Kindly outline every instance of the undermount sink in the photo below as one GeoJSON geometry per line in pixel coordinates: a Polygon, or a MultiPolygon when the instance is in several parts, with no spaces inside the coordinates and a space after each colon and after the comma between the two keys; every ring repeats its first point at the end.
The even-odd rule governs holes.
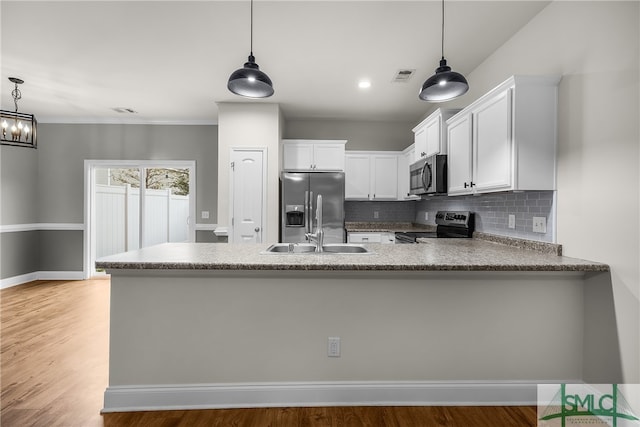
{"type": "Polygon", "coordinates": [[[311,253],[315,252],[315,245],[309,244],[302,244],[298,243],[294,244],[284,243],[276,243],[267,248],[266,253],[291,253],[295,254],[306,253],[311,253]]]}
{"type": "Polygon", "coordinates": [[[348,244],[327,244],[323,246],[323,251],[327,253],[353,254],[370,253],[368,249],[362,245],[348,244]]]}
{"type": "MultiPolygon", "coordinates": [[[[276,243],[267,248],[264,253],[275,254],[303,254],[316,253],[316,247],[314,244],[302,243],[276,243]]],[[[338,243],[336,244],[327,244],[323,245],[323,253],[334,254],[364,254],[371,253],[367,248],[361,245],[351,244],[344,244],[338,243]]]]}

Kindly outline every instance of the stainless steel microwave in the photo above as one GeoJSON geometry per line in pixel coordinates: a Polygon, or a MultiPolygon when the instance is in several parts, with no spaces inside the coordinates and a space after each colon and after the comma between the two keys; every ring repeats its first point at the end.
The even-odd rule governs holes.
{"type": "Polygon", "coordinates": [[[447,155],[433,155],[422,159],[410,165],[410,195],[430,194],[447,193],[447,155]]]}

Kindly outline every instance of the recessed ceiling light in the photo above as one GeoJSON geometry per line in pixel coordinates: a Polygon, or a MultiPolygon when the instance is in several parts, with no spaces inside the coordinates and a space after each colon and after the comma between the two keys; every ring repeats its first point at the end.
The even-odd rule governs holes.
{"type": "Polygon", "coordinates": [[[371,87],[371,82],[367,80],[362,80],[358,82],[358,87],[362,89],[366,89],[371,87]]]}

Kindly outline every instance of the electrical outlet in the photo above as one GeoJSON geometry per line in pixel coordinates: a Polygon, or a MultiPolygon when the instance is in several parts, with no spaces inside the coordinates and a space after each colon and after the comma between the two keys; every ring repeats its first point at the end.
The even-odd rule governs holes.
{"type": "Polygon", "coordinates": [[[533,232],[540,233],[545,233],[547,232],[546,225],[546,217],[535,217],[534,215],[533,220],[533,232]]]}
{"type": "Polygon", "coordinates": [[[204,219],[209,219],[209,211],[201,211],[201,218],[204,219]]]}
{"type": "Polygon", "coordinates": [[[374,219],[378,219],[379,217],[379,211],[374,211],[373,215],[374,219]]]}
{"type": "Polygon", "coordinates": [[[429,218],[429,212],[425,212],[424,215],[424,219],[426,222],[429,218]]]}
{"type": "Polygon", "coordinates": [[[513,214],[509,214],[508,217],[508,228],[513,229],[515,229],[515,215],[513,214]]]}
{"type": "Polygon", "coordinates": [[[340,341],[340,337],[328,337],[328,341],[327,354],[328,357],[340,357],[341,349],[340,341]]]}

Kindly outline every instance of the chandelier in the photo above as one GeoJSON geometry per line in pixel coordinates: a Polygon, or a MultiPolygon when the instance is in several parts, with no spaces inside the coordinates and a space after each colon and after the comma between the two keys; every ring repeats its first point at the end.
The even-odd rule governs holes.
{"type": "Polygon", "coordinates": [[[17,85],[23,84],[24,80],[14,77],[9,77],[9,80],[16,86],[11,93],[15,107],[15,111],[0,110],[0,114],[1,144],[37,148],[36,130],[37,122],[34,115],[18,112],[18,101],[23,96],[17,85]]]}

